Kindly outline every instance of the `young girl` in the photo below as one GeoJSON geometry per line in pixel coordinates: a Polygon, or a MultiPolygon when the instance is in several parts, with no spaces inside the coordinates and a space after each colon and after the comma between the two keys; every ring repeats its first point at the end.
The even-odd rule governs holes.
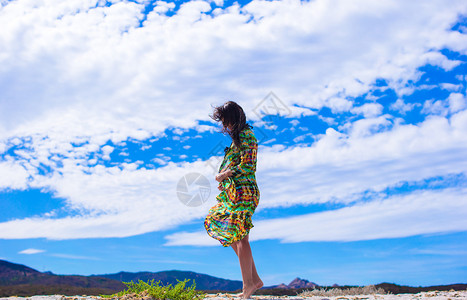
{"type": "Polygon", "coordinates": [[[248,238],[250,229],[254,227],[251,218],[259,202],[260,195],[255,176],[258,144],[251,127],[247,122],[243,109],[236,103],[228,100],[224,105],[215,108],[212,117],[216,122],[222,121],[222,132],[229,134],[232,139],[232,144],[225,149],[225,155],[215,179],[219,182],[218,188],[221,192],[216,198],[218,203],[210,209],[204,223],[208,234],[219,241],[225,247],[232,246],[239,259],[243,281],[243,292],[237,295],[245,299],[249,298],[258,289],[262,287],[263,283],[257,273],[248,238]]]}

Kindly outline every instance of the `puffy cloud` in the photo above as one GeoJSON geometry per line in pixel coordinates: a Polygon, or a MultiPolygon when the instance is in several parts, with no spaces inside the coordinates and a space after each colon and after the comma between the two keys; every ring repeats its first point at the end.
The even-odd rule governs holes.
{"type": "MultiPolygon", "coordinates": [[[[176,199],[175,188],[177,181],[189,171],[212,172],[204,161],[174,165],[162,153],[153,160],[164,166],[154,170],[141,168],[139,163],[120,163],[116,166],[106,167],[89,158],[89,153],[97,153],[107,160],[115,149],[107,143],[119,144],[130,139],[142,140],[162,136],[168,127],[180,127],[180,135],[189,127],[202,132],[215,130],[213,126],[199,124],[198,120],[209,120],[211,105],[235,98],[249,113],[268,92],[274,91],[291,111],[290,117],[317,114],[313,109],[327,106],[335,113],[363,114],[365,118],[349,124],[339,124],[339,131],[330,128],[310,147],[262,147],[258,163],[258,180],[263,192],[262,208],[331,201],[352,202],[365,190],[379,191],[405,181],[417,181],[434,176],[465,172],[467,118],[464,99],[454,90],[448,100],[435,99],[425,103],[424,112],[435,114],[419,125],[401,125],[390,116],[382,114],[379,104],[368,103],[355,107],[352,99],[373,90],[376,79],[383,79],[401,96],[414,92],[408,83],[421,78],[419,67],[429,64],[451,71],[459,62],[450,60],[439,51],[445,49],[467,54],[465,33],[450,30],[460,14],[467,13],[466,1],[452,1],[448,6],[442,1],[328,1],[253,1],[243,7],[236,4],[210,12],[212,2],[196,1],[184,3],[171,17],[164,13],[174,8],[174,4],[158,1],[154,9],[144,17],[145,1],[112,1],[112,5],[106,7],[102,1],[50,0],[33,5],[27,0],[2,3],[0,14],[0,152],[5,153],[14,148],[15,155],[5,155],[0,164],[0,189],[42,188],[65,200],[64,207],[75,213],[66,218],[52,218],[48,215],[0,223],[0,238],[44,237],[60,239],[69,238],[124,236],[171,228],[204,215],[206,207],[186,208],[176,199]],[[42,175],[44,166],[53,171],[42,175]],[[284,178],[294,178],[283,186],[284,178]]],[[[392,107],[397,110],[407,111],[412,108],[400,100],[392,107]]],[[[247,116],[257,122],[258,116],[251,113],[247,116]]],[[[336,122],[331,118],[318,116],[330,123],[336,122]]]]}
{"type": "Polygon", "coordinates": [[[47,215],[9,221],[0,223],[0,238],[14,239],[44,237],[52,239],[86,238],[93,237],[124,237],[154,231],[168,229],[184,223],[188,220],[198,218],[204,213],[207,207],[214,202],[214,189],[217,185],[211,175],[212,170],[207,162],[199,161],[191,164],[179,165],[171,163],[162,168],[149,170],[145,169],[136,169],[134,164],[123,164],[124,168],[115,167],[107,168],[99,165],[86,168],[79,166],[74,162],[65,160],[61,174],[57,172],[48,177],[43,177],[35,183],[39,186],[46,186],[53,190],[56,197],[66,199],[66,208],[73,213],[69,217],[55,218],[47,215]],[[203,205],[196,207],[185,206],[177,197],[177,182],[190,172],[198,172],[205,175],[209,180],[211,189],[208,201],[203,205]]]}
{"type": "Polygon", "coordinates": [[[187,128],[197,125],[195,120],[206,119],[210,103],[217,103],[226,98],[237,98],[248,111],[253,107],[253,99],[261,99],[268,92],[274,89],[290,107],[294,103],[318,108],[326,104],[337,112],[348,111],[353,105],[346,97],[354,97],[366,92],[377,78],[386,78],[392,87],[401,89],[408,80],[418,77],[417,68],[427,62],[449,70],[459,62],[449,60],[436,50],[446,48],[465,53],[465,35],[449,29],[459,14],[467,11],[464,1],[453,1],[448,7],[441,1],[386,1],[377,3],[365,0],[350,3],[346,1],[253,1],[243,7],[236,5],[217,10],[217,14],[210,14],[210,2],[196,1],[184,3],[170,18],[163,13],[174,6],[159,0],[143,22],[144,3],[115,1],[109,7],[95,1],[49,1],[33,6],[27,1],[11,1],[0,10],[2,31],[0,35],[2,50],[0,74],[1,90],[1,125],[3,137],[36,133],[56,132],[58,138],[69,141],[82,136],[99,136],[103,139],[122,140],[140,135],[158,135],[169,125],[187,128]]]}
{"type": "Polygon", "coordinates": [[[114,149],[114,147],[107,145],[103,147],[102,146],[103,158],[103,159],[108,160],[110,160],[110,153],[112,153],[114,149]]]}
{"type": "Polygon", "coordinates": [[[431,100],[426,100],[423,106],[422,113],[440,115],[445,116],[450,113],[455,113],[465,109],[466,105],[466,98],[464,94],[458,93],[451,93],[447,99],[441,100],[429,99],[431,100]]]}
{"type": "Polygon", "coordinates": [[[410,111],[416,106],[420,106],[420,104],[418,103],[405,103],[404,100],[403,100],[399,98],[392,104],[390,106],[391,109],[399,112],[402,114],[406,114],[406,112],[410,111]]]}
{"type": "MultiPolygon", "coordinates": [[[[467,212],[467,205],[466,188],[441,190],[419,191],[405,195],[398,195],[383,199],[377,199],[368,203],[362,203],[339,209],[322,212],[284,218],[254,221],[255,228],[250,233],[250,241],[269,239],[278,239],[284,243],[291,243],[315,241],[356,241],[387,238],[397,238],[418,235],[463,231],[467,230],[467,221],[464,216],[467,212]]],[[[180,232],[165,236],[167,240],[165,245],[170,246],[190,245],[195,246],[214,246],[220,243],[209,237],[205,231],[199,232],[180,232]]]]}
{"type": "MultiPolygon", "coordinates": [[[[260,147],[257,178],[262,192],[261,207],[289,206],[298,204],[321,203],[332,201],[340,201],[347,203],[358,199],[363,191],[381,191],[389,187],[393,187],[402,182],[416,182],[427,178],[467,172],[467,138],[464,133],[467,129],[467,111],[464,110],[452,116],[449,120],[442,117],[431,117],[417,126],[395,123],[384,131],[362,135],[360,129],[354,130],[350,127],[348,135],[331,129],[310,147],[296,147],[283,149],[260,147]],[[280,184],[285,178],[289,178],[286,184],[280,184]]],[[[366,119],[355,122],[357,127],[361,126],[359,122],[366,119]]],[[[383,118],[383,122],[390,122],[383,118]]],[[[374,126],[371,122],[368,126],[374,126]]]]}
{"type": "Polygon", "coordinates": [[[449,110],[451,113],[455,113],[463,109],[465,109],[466,105],[466,99],[465,95],[458,93],[451,93],[448,99],[449,105],[449,110]]]}
{"type": "Polygon", "coordinates": [[[426,100],[423,105],[422,113],[446,116],[448,114],[449,108],[448,103],[445,102],[447,101],[430,99],[431,100],[426,100]]]}
{"type": "Polygon", "coordinates": [[[381,114],[383,110],[383,106],[381,104],[377,103],[367,103],[360,106],[352,108],[352,112],[356,114],[361,114],[366,118],[371,117],[375,117],[381,114]]]}
{"type": "MultiPolygon", "coordinates": [[[[365,193],[370,195],[381,193],[388,188],[395,188],[404,183],[416,183],[435,177],[462,173],[467,175],[467,138],[464,133],[467,129],[467,111],[463,110],[450,118],[434,117],[425,121],[418,126],[397,124],[391,129],[369,135],[356,134],[351,130],[346,134],[331,129],[310,147],[298,147],[286,148],[276,144],[270,147],[260,146],[258,161],[257,179],[261,192],[259,211],[273,207],[285,207],[295,205],[332,202],[348,205],[359,201],[365,193]]],[[[45,237],[55,239],[98,237],[120,237],[170,229],[192,220],[198,220],[204,217],[209,207],[214,204],[217,191],[210,165],[218,163],[218,157],[211,157],[210,161],[176,164],[171,162],[157,169],[137,168],[137,164],[123,164],[119,167],[87,166],[78,166],[79,160],[65,159],[60,172],[47,177],[37,177],[32,184],[39,187],[48,187],[58,198],[67,199],[66,207],[80,213],[64,218],[36,217],[0,223],[0,238],[22,238],[45,237]],[[205,175],[210,182],[211,194],[207,202],[196,208],[184,206],[176,197],[176,187],[178,182],[186,173],[197,172],[205,175]]]]}
{"type": "Polygon", "coordinates": [[[7,157],[6,161],[0,161],[0,189],[15,189],[22,190],[27,188],[28,179],[29,175],[28,171],[19,163],[15,162],[11,157],[7,157]]]}

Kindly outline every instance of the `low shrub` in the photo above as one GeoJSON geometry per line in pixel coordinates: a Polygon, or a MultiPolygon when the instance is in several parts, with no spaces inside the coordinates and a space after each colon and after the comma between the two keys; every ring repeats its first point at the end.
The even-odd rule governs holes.
{"type": "Polygon", "coordinates": [[[140,279],[138,283],[130,282],[122,282],[128,287],[127,289],[112,295],[101,295],[101,297],[106,298],[127,300],[136,299],[156,299],[161,300],[165,299],[178,300],[188,300],[203,299],[206,294],[200,291],[195,290],[196,285],[194,279],[192,286],[185,288],[186,283],[190,279],[185,279],[184,281],[176,280],[179,282],[174,286],[170,285],[164,286],[160,285],[160,280],[156,282],[153,280],[145,282],[140,279]]]}

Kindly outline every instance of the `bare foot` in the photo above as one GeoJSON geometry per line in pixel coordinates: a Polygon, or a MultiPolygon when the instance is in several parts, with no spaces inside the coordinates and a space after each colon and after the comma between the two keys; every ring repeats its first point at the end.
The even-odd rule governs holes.
{"type": "Polygon", "coordinates": [[[243,296],[243,292],[240,293],[232,295],[235,297],[242,297],[243,296]]]}
{"type": "Polygon", "coordinates": [[[256,285],[251,285],[253,286],[248,286],[243,289],[243,295],[240,297],[243,299],[249,299],[250,297],[258,288],[256,288],[256,285]]]}
{"type": "MultiPolygon", "coordinates": [[[[263,283],[260,278],[259,281],[255,282],[256,286],[255,286],[256,288],[252,293],[258,289],[261,289],[259,288],[263,287],[263,283]]],[[[241,293],[233,295],[236,297],[243,297],[244,292],[241,292],[241,293]]]]}
{"type": "Polygon", "coordinates": [[[263,287],[263,280],[262,282],[260,278],[259,281],[256,281],[254,286],[243,288],[243,293],[241,293],[239,297],[241,297],[244,299],[249,299],[251,295],[252,295],[258,290],[263,287]]]}
{"type": "Polygon", "coordinates": [[[256,282],[256,285],[257,289],[261,289],[259,288],[263,287],[263,283],[261,279],[260,278],[258,282],[256,282]]]}

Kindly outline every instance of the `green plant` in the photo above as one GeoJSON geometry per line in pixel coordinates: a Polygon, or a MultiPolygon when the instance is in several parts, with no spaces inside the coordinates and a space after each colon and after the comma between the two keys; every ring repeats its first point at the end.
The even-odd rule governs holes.
{"type": "Polygon", "coordinates": [[[188,279],[181,281],[177,279],[178,283],[174,286],[170,284],[166,286],[158,285],[160,284],[160,280],[155,283],[153,278],[151,281],[145,282],[140,279],[138,283],[130,282],[123,282],[127,287],[127,289],[112,295],[100,295],[104,298],[121,299],[129,300],[137,298],[154,299],[188,300],[203,299],[206,294],[200,291],[195,290],[196,285],[194,279],[191,287],[185,288],[188,279]]]}

